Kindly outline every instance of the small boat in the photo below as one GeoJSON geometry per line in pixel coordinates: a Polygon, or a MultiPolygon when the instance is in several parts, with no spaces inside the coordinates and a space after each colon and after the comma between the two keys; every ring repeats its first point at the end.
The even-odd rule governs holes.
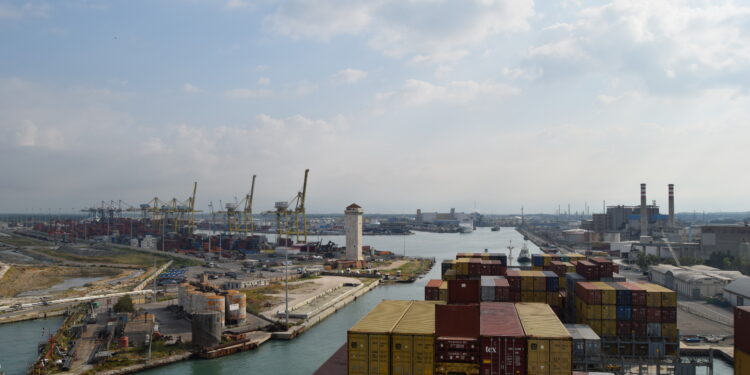
{"type": "Polygon", "coordinates": [[[531,260],[529,254],[529,250],[526,243],[524,243],[519,254],[517,261],[520,263],[529,263],[531,260]]]}
{"type": "Polygon", "coordinates": [[[459,225],[459,233],[466,234],[471,233],[474,231],[472,227],[471,226],[459,225]]]}
{"type": "Polygon", "coordinates": [[[491,229],[491,231],[500,231],[500,226],[493,226],[491,229]]]}

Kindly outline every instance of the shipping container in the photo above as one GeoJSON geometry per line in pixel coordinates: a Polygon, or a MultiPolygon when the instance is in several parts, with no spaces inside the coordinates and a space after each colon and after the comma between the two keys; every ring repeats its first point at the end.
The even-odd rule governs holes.
{"type": "Polygon", "coordinates": [[[601,305],[601,312],[602,310],[601,316],[602,320],[613,320],[613,321],[617,319],[617,309],[616,305],[603,305],[605,304],[601,305]]]}
{"type": "Polygon", "coordinates": [[[559,291],[559,277],[555,272],[549,271],[542,271],[545,276],[546,291],[555,291],[555,292],[559,291]]]}
{"type": "Polygon", "coordinates": [[[527,375],[567,375],[571,373],[572,365],[571,353],[572,349],[571,336],[548,304],[524,303],[517,303],[516,308],[527,338],[527,375]]]}
{"type": "Polygon", "coordinates": [[[447,305],[437,305],[435,310],[436,312],[436,336],[441,337],[463,337],[476,338],[479,334],[479,319],[480,315],[479,308],[479,304],[449,304],[447,305]]]}
{"type": "Polygon", "coordinates": [[[596,360],[601,354],[601,339],[588,325],[580,324],[565,324],[565,326],[572,338],[572,357],[580,359],[588,358],[594,364],[596,360]]]}
{"type": "Polygon", "coordinates": [[[482,303],[480,309],[481,313],[480,320],[480,374],[485,375],[524,375],[526,371],[526,337],[514,305],[510,303],[482,303]]]}
{"type": "Polygon", "coordinates": [[[581,275],[588,280],[595,281],[599,279],[598,266],[592,263],[587,261],[582,260],[577,262],[576,267],[576,272],[581,275]]]}
{"type": "Polygon", "coordinates": [[[506,279],[507,279],[511,289],[511,291],[520,291],[522,290],[521,281],[521,271],[515,270],[507,270],[506,273],[506,279]]]}
{"type": "Polygon", "coordinates": [[[604,337],[613,337],[617,335],[617,321],[615,320],[604,320],[604,318],[601,322],[601,336],[604,337]]]}
{"type": "Polygon", "coordinates": [[[495,285],[495,301],[502,302],[510,302],[510,289],[508,281],[503,277],[494,279],[495,285]]]}
{"type": "Polygon", "coordinates": [[[592,282],[601,292],[601,301],[602,305],[617,305],[616,291],[613,287],[604,282],[592,282]]]}
{"type": "Polygon", "coordinates": [[[650,337],[660,337],[662,334],[662,330],[661,323],[647,323],[646,326],[646,335],[650,337]]]}
{"type": "Polygon", "coordinates": [[[616,290],[616,305],[621,306],[631,306],[632,298],[632,293],[630,289],[616,282],[610,282],[606,284],[608,285],[616,290]]]}
{"type": "Polygon", "coordinates": [[[392,375],[433,375],[435,351],[435,303],[415,301],[393,329],[391,339],[392,375]]]}
{"type": "Polygon", "coordinates": [[[596,265],[598,269],[598,274],[599,278],[608,278],[612,277],[613,271],[613,265],[611,261],[607,259],[599,257],[590,258],[590,262],[596,265]]]}
{"type": "Polygon", "coordinates": [[[434,301],[440,299],[439,293],[439,289],[443,282],[442,280],[438,279],[432,279],[426,284],[425,289],[425,295],[424,300],[430,300],[434,301]]]}
{"type": "Polygon", "coordinates": [[[460,258],[462,259],[457,259],[455,265],[456,275],[469,275],[469,265],[470,259],[468,258],[460,258]]]}
{"type": "Polygon", "coordinates": [[[632,336],[632,323],[629,321],[618,320],[617,323],[617,336],[625,338],[628,338],[632,336]]]}
{"type": "Polygon", "coordinates": [[[390,371],[390,336],[391,332],[412,304],[412,301],[384,300],[374,308],[348,331],[347,340],[348,358],[349,375],[388,375],[390,371]]]}
{"type": "Polygon", "coordinates": [[[631,329],[633,334],[638,337],[643,337],[647,336],[647,332],[646,328],[647,324],[644,320],[639,320],[637,321],[635,320],[631,322],[631,329]]]}
{"type": "Polygon", "coordinates": [[[657,288],[655,284],[647,283],[640,283],[637,285],[646,290],[646,305],[649,307],[662,307],[662,288],[657,288]]]}
{"type": "Polygon", "coordinates": [[[661,334],[664,338],[672,341],[676,341],[678,334],[677,327],[676,323],[662,323],[661,326],[661,334]]]}
{"type": "Polygon", "coordinates": [[[734,311],[734,333],[735,347],[741,350],[745,353],[750,353],[750,329],[750,306],[744,306],[740,307],[736,307],[734,311]]]}
{"type": "Polygon", "coordinates": [[[746,375],[750,374],[750,354],[741,349],[735,348],[734,355],[734,375],[746,375]]]}
{"type": "Polygon", "coordinates": [[[531,272],[531,276],[533,279],[533,290],[537,292],[543,292],[547,290],[547,275],[544,273],[547,271],[527,271],[531,272]]]}
{"type": "Polygon", "coordinates": [[[519,271],[519,274],[521,282],[521,290],[524,291],[532,291],[535,289],[534,286],[534,278],[533,276],[535,272],[540,272],[538,271],[519,271]]]}
{"type": "Polygon", "coordinates": [[[586,303],[590,305],[602,305],[602,293],[597,284],[593,282],[578,282],[576,285],[576,296],[586,303]]]}
{"type": "Polygon", "coordinates": [[[437,362],[456,362],[477,363],[479,362],[480,346],[478,338],[456,337],[442,337],[438,336],[435,341],[435,358],[437,362]]]}
{"type": "Polygon", "coordinates": [[[664,323],[676,323],[677,321],[677,314],[676,307],[662,307],[661,310],[661,322],[664,323]]]}
{"type": "Polygon", "coordinates": [[[651,342],[647,345],[649,345],[649,357],[654,358],[661,358],[665,356],[665,346],[663,342],[651,342]]]}
{"type": "Polygon", "coordinates": [[[443,276],[443,279],[447,281],[450,280],[456,280],[457,278],[457,270],[455,269],[449,269],[451,270],[447,270],[443,276]]]}
{"type": "Polygon", "coordinates": [[[453,280],[448,282],[448,293],[449,303],[480,303],[480,280],[453,280]]]}
{"type": "Polygon", "coordinates": [[[620,321],[630,321],[632,318],[632,310],[631,306],[627,305],[627,306],[618,305],[616,308],[617,310],[616,314],[617,316],[617,320],[620,321]]]}
{"type": "Polygon", "coordinates": [[[438,375],[479,375],[479,365],[475,363],[463,363],[441,362],[436,363],[435,374],[438,375]]]}
{"type": "Polygon", "coordinates": [[[646,321],[650,323],[660,323],[662,320],[661,316],[662,308],[658,307],[647,307],[646,310],[646,321]]]}
{"type": "Polygon", "coordinates": [[[481,276],[481,301],[485,301],[490,302],[495,301],[495,280],[496,276],[481,276]]]}
{"type": "Polygon", "coordinates": [[[441,264],[441,275],[444,275],[448,269],[454,269],[456,260],[443,260],[441,264]]]}
{"type": "Polygon", "coordinates": [[[637,284],[629,282],[619,282],[618,284],[623,286],[627,288],[631,291],[631,306],[646,306],[646,290],[641,287],[637,284]]]}
{"type": "Polygon", "coordinates": [[[468,274],[473,277],[477,277],[481,276],[482,260],[478,258],[471,258],[470,260],[469,258],[468,269],[468,274]]]}
{"type": "Polygon", "coordinates": [[[448,281],[443,281],[440,286],[439,289],[439,300],[447,303],[448,301],[448,281]]]}

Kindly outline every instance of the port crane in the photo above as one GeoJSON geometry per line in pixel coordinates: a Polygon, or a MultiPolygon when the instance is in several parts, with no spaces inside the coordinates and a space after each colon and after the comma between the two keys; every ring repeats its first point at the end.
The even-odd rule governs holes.
{"type": "Polygon", "coordinates": [[[164,201],[156,197],[146,203],[140,205],[140,209],[133,209],[141,211],[143,218],[149,218],[156,228],[161,228],[161,233],[165,232],[168,224],[173,232],[178,232],[182,229],[188,233],[192,233],[195,228],[195,214],[203,211],[195,210],[195,206],[197,187],[197,182],[194,182],[192,195],[184,201],[180,201],[174,198],[168,201],[164,201]]]}
{"type": "Polygon", "coordinates": [[[238,202],[236,198],[234,203],[228,203],[224,206],[225,210],[217,212],[222,215],[226,215],[227,229],[229,234],[236,233],[254,233],[254,222],[252,214],[252,206],[254,194],[254,190],[256,175],[253,175],[252,177],[250,193],[249,191],[242,200],[238,202]]]}
{"type": "Polygon", "coordinates": [[[302,190],[298,192],[290,201],[281,201],[275,202],[274,211],[269,211],[264,213],[276,214],[277,238],[277,245],[288,246],[287,242],[293,239],[298,243],[307,243],[307,223],[305,205],[307,185],[309,169],[305,169],[302,190]]]}

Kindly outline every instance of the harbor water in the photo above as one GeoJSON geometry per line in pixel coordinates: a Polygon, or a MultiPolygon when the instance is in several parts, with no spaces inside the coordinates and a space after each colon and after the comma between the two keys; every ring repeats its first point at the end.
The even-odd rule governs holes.
{"type": "MultiPolygon", "coordinates": [[[[514,256],[518,254],[523,243],[523,236],[511,228],[503,228],[495,233],[488,228],[478,228],[475,232],[467,234],[449,233],[440,234],[420,232],[407,236],[364,236],[364,244],[380,250],[387,250],[410,256],[435,257],[438,263],[425,277],[411,284],[399,284],[383,285],[366,294],[292,341],[270,341],[255,350],[213,360],[192,360],[146,371],[141,374],[157,375],[210,374],[236,374],[241,372],[260,374],[311,374],[346,341],[346,331],[383,299],[423,299],[425,283],[431,278],[440,278],[440,262],[444,259],[454,259],[457,252],[482,252],[486,248],[490,252],[506,252],[511,239],[514,247],[514,256]]],[[[324,236],[319,238],[325,243],[330,240],[338,244],[344,244],[344,236],[324,236]]],[[[530,254],[540,253],[539,248],[529,241],[528,246],[530,254]]],[[[310,241],[317,241],[319,237],[309,237],[310,241]]]]}
{"type": "Polygon", "coordinates": [[[44,341],[50,333],[54,333],[63,323],[65,317],[60,316],[44,319],[40,319],[0,325],[0,372],[5,372],[5,375],[19,375],[26,374],[26,369],[36,360],[38,344],[44,341]]]}

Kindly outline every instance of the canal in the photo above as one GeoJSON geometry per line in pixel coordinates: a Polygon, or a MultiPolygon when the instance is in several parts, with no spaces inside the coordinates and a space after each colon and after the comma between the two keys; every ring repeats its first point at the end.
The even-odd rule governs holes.
{"type": "MultiPolygon", "coordinates": [[[[294,340],[290,341],[270,341],[256,350],[212,360],[191,360],[143,372],[142,374],[159,375],[207,374],[208,375],[245,373],[268,374],[311,374],[346,341],[346,331],[383,299],[424,299],[424,286],[429,278],[440,278],[439,262],[443,259],[454,259],[457,252],[482,252],[485,248],[492,252],[507,252],[508,243],[512,240],[516,255],[523,243],[523,237],[512,228],[503,228],[495,233],[488,228],[479,228],[475,232],[468,234],[443,234],[419,232],[409,236],[364,236],[364,243],[380,250],[389,250],[402,255],[404,251],[410,256],[435,257],[438,263],[427,276],[412,284],[399,284],[379,286],[294,340]]],[[[339,244],[344,244],[344,236],[326,236],[321,238],[324,244],[329,240],[339,244]]],[[[528,242],[530,253],[539,253],[539,249],[533,243],[528,242]]],[[[318,238],[308,238],[316,242],[318,238]]]]}
{"type": "Polygon", "coordinates": [[[0,372],[5,372],[5,375],[20,375],[25,374],[28,367],[33,363],[36,358],[38,344],[44,341],[50,333],[54,333],[63,323],[65,317],[59,316],[45,319],[40,319],[0,325],[0,372]]]}

